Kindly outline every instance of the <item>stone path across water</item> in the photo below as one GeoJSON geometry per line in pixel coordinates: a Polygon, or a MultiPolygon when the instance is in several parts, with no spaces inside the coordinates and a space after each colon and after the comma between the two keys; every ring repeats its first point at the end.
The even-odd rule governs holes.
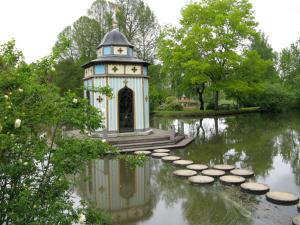
{"type": "Polygon", "coordinates": [[[296,216],[292,219],[292,221],[293,225],[300,225],[300,215],[296,216]]]}
{"type": "Polygon", "coordinates": [[[259,183],[250,182],[246,182],[246,183],[241,184],[241,189],[247,192],[255,194],[264,194],[268,192],[270,188],[269,187],[268,185],[259,183]]]}
{"type": "Polygon", "coordinates": [[[187,177],[194,176],[198,173],[196,171],[185,169],[181,169],[183,170],[176,170],[172,173],[175,175],[181,177],[187,177]]]}
{"type": "Polygon", "coordinates": [[[229,172],[233,175],[235,175],[245,177],[249,177],[254,176],[254,172],[250,170],[242,169],[234,169],[229,172]]]}
{"type": "Polygon", "coordinates": [[[180,160],[180,157],[171,155],[163,157],[162,158],[163,161],[172,162],[176,160],[180,160]]]}
{"type": "MultiPolygon", "coordinates": [[[[295,195],[291,193],[285,192],[269,192],[270,189],[268,185],[259,183],[251,182],[245,182],[248,177],[254,176],[254,172],[250,170],[244,169],[235,169],[235,166],[231,165],[221,164],[213,166],[213,169],[208,169],[208,166],[200,164],[193,164],[193,161],[189,160],[184,160],[180,159],[180,157],[169,154],[167,149],[156,149],[151,155],[152,157],[159,158],[166,162],[173,162],[174,165],[186,166],[187,169],[176,170],[172,173],[176,176],[189,178],[188,179],[191,184],[206,184],[213,183],[215,179],[214,177],[220,177],[220,181],[224,183],[231,184],[236,184],[240,185],[241,189],[246,192],[253,194],[266,194],[266,199],[271,202],[275,204],[286,205],[294,205],[298,203],[297,208],[300,213],[300,207],[299,198],[295,195]],[[202,175],[197,175],[197,171],[201,172],[202,175]],[[225,175],[229,170],[231,175],[225,175]]],[[[300,214],[299,216],[295,216],[292,220],[293,225],[300,225],[300,214]]],[[[134,154],[150,154],[149,151],[138,151],[134,154]]]]}
{"type": "Polygon", "coordinates": [[[293,194],[288,192],[268,192],[266,195],[267,200],[274,203],[278,204],[289,205],[294,205],[298,203],[299,203],[299,198],[293,194]]]}
{"type": "Polygon", "coordinates": [[[175,160],[177,161],[173,161],[173,164],[177,166],[185,166],[193,164],[193,161],[189,160],[175,160]]]}
{"type": "Polygon", "coordinates": [[[201,172],[203,175],[215,177],[219,177],[225,175],[225,171],[213,169],[206,169],[208,170],[204,170],[201,172]]]}
{"type": "Polygon", "coordinates": [[[171,151],[168,149],[157,149],[152,152],[159,153],[168,153],[171,151]]]}
{"type": "Polygon", "coordinates": [[[213,168],[216,169],[225,171],[229,171],[235,169],[235,166],[231,165],[224,164],[220,164],[218,165],[214,165],[213,168]]]}
{"type": "Polygon", "coordinates": [[[224,175],[226,176],[221,176],[220,179],[221,182],[228,184],[232,184],[239,185],[245,182],[245,178],[241,177],[242,176],[230,175],[224,175]]]}
{"type": "Polygon", "coordinates": [[[190,169],[198,171],[202,171],[208,169],[208,166],[201,164],[192,164],[185,167],[188,169],[190,169]]]}
{"type": "Polygon", "coordinates": [[[159,158],[171,155],[168,153],[152,153],[151,156],[155,158],[159,158]]]}
{"type": "Polygon", "coordinates": [[[213,177],[207,176],[197,175],[199,176],[193,176],[188,178],[189,182],[193,183],[194,184],[209,184],[213,183],[215,179],[213,177]]]}
{"type": "Polygon", "coordinates": [[[151,153],[151,151],[135,151],[134,154],[139,155],[150,155],[151,153]]]}

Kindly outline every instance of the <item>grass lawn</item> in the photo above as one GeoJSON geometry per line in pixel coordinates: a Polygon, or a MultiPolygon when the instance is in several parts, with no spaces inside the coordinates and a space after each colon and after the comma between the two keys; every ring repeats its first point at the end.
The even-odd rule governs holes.
{"type": "Polygon", "coordinates": [[[261,109],[258,107],[247,107],[249,108],[244,108],[228,110],[221,110],[217,111],[213,110],[205,110],[201,111],[198,109],[187,110],[179,111],[155,111],[152,113],[154,116],[163,117],[212,117],[226,115],[231,115],[247,113],[261,112],[261,109]]]}

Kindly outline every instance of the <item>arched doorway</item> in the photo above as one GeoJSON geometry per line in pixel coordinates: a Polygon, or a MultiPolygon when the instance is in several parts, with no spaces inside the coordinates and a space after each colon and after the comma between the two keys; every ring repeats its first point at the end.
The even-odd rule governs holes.
{"type": "Polygon", "coordinates": [[[118,94],[118,99],[119,119],[119,131],[120,133],[129,132],[133,132],[134,130],[134,106],[133,91],[126,86],[120,90],[118,94]]]}

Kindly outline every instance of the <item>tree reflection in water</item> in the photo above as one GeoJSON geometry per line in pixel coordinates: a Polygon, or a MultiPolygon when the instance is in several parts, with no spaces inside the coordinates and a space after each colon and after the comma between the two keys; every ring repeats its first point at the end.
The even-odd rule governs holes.
{"type": "MultiPolygon", "coordinates": [[[[178,224],[183,225],[187,224],[224,225],[260,225],[265,224],[282,225],[290,222],[290,217],[295,215],[295,207],[279,207],[267,202],[264,196],[258,196],[246,194],[240,191],[238,187],[225,186],[217,182],[213,185],[200,187],[188,184],[187,180],[175,178],[172,174],[176,167],[153,158],[146,162],[145,166],[132,170],[126,167],[124,162],[111,159],[91,161],[85,173],[91,178],[85,181],[82,177],[77,189],[81,197],[95,202],[97,207],[108,210],[113,216],[117,224],[178,224]]],[[[195,162],[210,165],[225,163],[252,169],[255,173],[254,181],[272,181],[273,189],[281,188],[285,191],[292,191],[299,195],[300,175],[300,117],[298,113],[276,115],[268,114],[256,114],[235,116],[220,118],[185,119],[181,120],[176,119],[156,118],[152,121],[152,127],[166,129],[171,125],[175,125],[177,131],[184,131],[186,135],[196,136],[195,142],[183,149],[176,150],[172,153],[185,159],[189,159],[195,162]],[[283,178],[288,177],[288,183],[281,182],[278,178],[278,172],[282,170],[283,165],[285,172],[280,174],[283,178]]]]}

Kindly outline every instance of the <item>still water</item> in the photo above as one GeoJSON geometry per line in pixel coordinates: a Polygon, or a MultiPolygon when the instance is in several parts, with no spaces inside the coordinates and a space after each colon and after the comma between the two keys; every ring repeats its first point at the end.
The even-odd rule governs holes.
{"type": "MultiPolygon", "coordinates": [[[[144,166],[133,170],[127,167],[124,162],[111,159],[104,159],[90,162],[85,173],[91,179],[81,179],[76,188],[76,192],[81,198],[94,202],[95,207],[103,209],[112,215],[116,224],[133,225],[154,225],[158,224],[167,225],[275,225],[284,225],[291,224],[291,218],[298,214],[296,206],[283,206],[275,205],[266,201],[264,196],[257,196],[244,193],[237,187],[225,186],[217,182],[211,186],[191,186],[186,180],[176,178],[171,174],[176,168],[170,164],[164,163],[158,159],[149,159],[144,166]]],[[[188,135],[196,137],[195,142],[183,149],[174,150],[172,154],[211,166],[219,163],[233,164],[237,167],[254,169],[255,177],[250,180],[267,183],[273,191],[287,191],[300,195],[300,113],[290,113],[277,115],[253,114],[219,118],[191,119],[177,119],[153,118],[152,127],[166,129],[172,124],[181,129],[188,135]]]]}

